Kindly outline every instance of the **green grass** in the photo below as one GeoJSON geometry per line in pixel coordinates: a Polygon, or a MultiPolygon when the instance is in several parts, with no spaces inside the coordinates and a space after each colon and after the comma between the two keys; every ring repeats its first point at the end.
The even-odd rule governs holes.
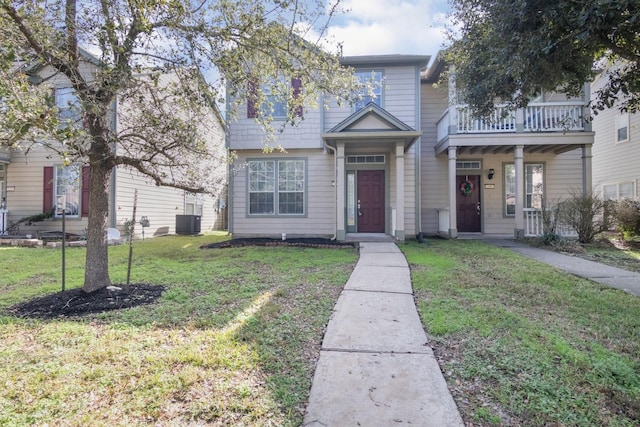
{"type": "Polygon", "coordinates": [[[578,426],[636,426],[640,424],[640,298],[569,275],[505,249],[474,241],[429,240],[426,244],[411,243],[401,246],[411,265],[413,283],[420,314],[444,373],[465,420],[475,425],[578,426]]]}
{"type": "MultiPolygon", "coordinates": [[[[0,379],[0,425],[203,425],[295,426],[300,425],[323,332],[336,300],[357,259],[357,250],[272,247],[251,247],[220,249],[200,249],[200,245],[222,240],[224,236],[179,237],[173,236],[135,242],[131,283],[163,284],[167,290],[156,304],[80,318],[46,321],[16,318],[6,314],[7,307],[33,297],[60,290],[60,250],[17,248],[0,248],[0,313],[0,379]]],[[[67,249],[66,288],[81,286],[84,272],[84,248],[67,249]]],[[[112,283],[124,283],[126,276],[128,245],[109,247],[109,259],[112,283]]]]}

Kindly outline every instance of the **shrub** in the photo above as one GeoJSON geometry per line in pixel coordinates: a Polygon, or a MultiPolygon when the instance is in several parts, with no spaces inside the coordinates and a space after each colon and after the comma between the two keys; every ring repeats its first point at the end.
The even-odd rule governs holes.
{"type": "Polygon", "coordinates": [[[622,231],[623,235],[627,239],[640,234],[640,200],[635,200],[627,198],[616,203],[614,213],[614,219],[618,230],[622,231]]]}
{"type": "Polygon", "coordinates": [[[570,198],[562,202],[559,206],[559,212],[560,220],[572,227],[578,235],[578,239],[580,243],[587,243],[592,242],[596,234],[604,231],[603,211],[605,202],[593,193],[584,195],[580,192],[573,190],[570,198]]]}

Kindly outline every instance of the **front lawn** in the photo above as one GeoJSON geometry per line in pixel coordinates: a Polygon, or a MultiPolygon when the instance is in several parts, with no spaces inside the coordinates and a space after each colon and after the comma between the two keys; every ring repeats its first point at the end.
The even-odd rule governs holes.
{"type": "Polygon", "coordinates": [[[640,426],[640,298],[567,274],[503,248],[499,248],[477,241],[426,240],[426,244],[411,243],[401,246],[411,266],[413,285],[420,314],[450,388],[466,422],[474,426],[640,426]]]}
{"type": "MultiPolygon", "coordinates": [[[[325,326],[339,294],[357,260],[357,250],[280,247],[250,247],[219,249],[199,249],[203,245],[228,238],[223,236],[171,236],[135,242],[131,282],[163,285],[166,291],[155,304],[83,317],[42,320],[15,317],[7,313],[8,307],[34,297],[60,290],[60,250],[0,247],[0,379],[0,426],[42,425],[122,426],[137,425],[200,425],[293,426],[300,425],[325,326]]],[[[81,248],[67,249],[67,288],[81,285],[85,251],[81,248]]],[[[128,245],[109,248],[112,282],[125,282],[128,245]]]]}

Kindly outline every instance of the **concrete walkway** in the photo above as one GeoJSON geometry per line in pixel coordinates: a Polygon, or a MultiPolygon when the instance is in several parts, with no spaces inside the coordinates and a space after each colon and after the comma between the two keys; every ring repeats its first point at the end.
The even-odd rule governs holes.
{"type": "Polygon", "coordinates": [[[609,266],[596,262],[583,259],[576,256],[565,255],[552,251],[532,247],[523,243],[513,240],[488,240],[487,242],[491,243],[497,246],[506,247],[526,256],[555,267],[571,274],[591,280],[601,284],[623,290],[633,295],[640,296],[640,273],[633,272],[609,266]]]}
{"type": "Polygon", "coordinates": [[[394,243],[363,242],[360,246],[360,258],[336,305],[325,335],[311,390],[303,426],[398,426],[403,425],[445,427],[450,426],[463,427],[463,422],[430,347],[415,306],[407,261],[394,243]]]}

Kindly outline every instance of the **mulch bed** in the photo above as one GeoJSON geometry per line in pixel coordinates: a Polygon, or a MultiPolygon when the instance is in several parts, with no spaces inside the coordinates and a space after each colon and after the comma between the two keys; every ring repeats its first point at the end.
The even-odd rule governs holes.
{"type": "Polygon", "coordinates": [[[203,245],[202,248],[229,248],[249,246],[283,246],[304,247],[333,248],[358,247],[358,242],[349,242],[339,241],[321,238],[287,238],[286,240],[266,238],[238,238],[216,243],[212,243],[207,245],[203,245]]]}
{"type": "Polygon", "coordinates": [[[123,284],[111,289],[104,288],[91,293],[87,293],[78,288],[50,294],[27,301],[13,306],[8,309],[8,313],[19,317],[45,319],[76,317],[138,306],[155,302],[161,295],[165,288],[161,285],[139,284],[131,284],[127,293],[123,284]]]}

